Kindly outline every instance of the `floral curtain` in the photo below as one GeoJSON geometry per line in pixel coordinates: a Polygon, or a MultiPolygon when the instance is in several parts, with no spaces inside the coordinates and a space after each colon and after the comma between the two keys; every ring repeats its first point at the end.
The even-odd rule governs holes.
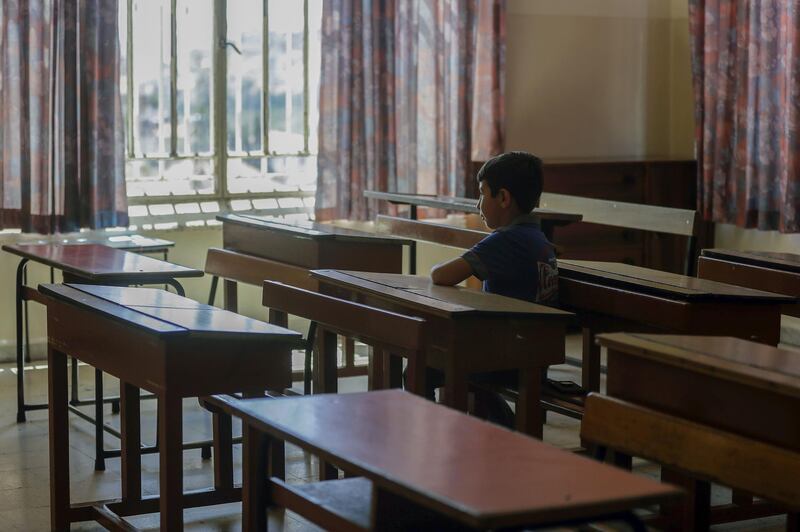
{"type": "Polygon", "coordinates": [[[117,2],[98,0],[3,0],[0,22],[0,125],[0,228],[20,228],[24,231],[46,233],[74,231],[84,227],[98,228],[128,224],[124,174],[124,131],[121,114],[117,2]]]}
{"type": "Polygon", "coordinates": [[[364,189],[461,196],[475,193],[470,161],[487,159],[503,150],[504,110],[505,0],[326,0],[323,12],[318,174],[316,213],[318,219],[371,219],[378,206],[362,198],[364,189]]]}
{"type": "Polygon", "coordinates": [[[690,27],[692,36],[693,70],[696,104],[696,145],[699,170],[698,195],[699,208],[707,219],[743,227],[796,232],[800,231],[800,145],[798,141],[800,107],[800,0],[690,0],[690,27]]]}

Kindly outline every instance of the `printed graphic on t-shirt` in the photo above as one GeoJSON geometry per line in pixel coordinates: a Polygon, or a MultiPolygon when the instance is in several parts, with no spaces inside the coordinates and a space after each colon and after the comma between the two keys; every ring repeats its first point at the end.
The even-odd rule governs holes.
{"type": "Polygon", "coordinates": [[[538,273],[539,285],[537,293],[537,303],[556,303],[558,292],[558,273],[557,266],[544,262],[538,262],[538,273]]]}

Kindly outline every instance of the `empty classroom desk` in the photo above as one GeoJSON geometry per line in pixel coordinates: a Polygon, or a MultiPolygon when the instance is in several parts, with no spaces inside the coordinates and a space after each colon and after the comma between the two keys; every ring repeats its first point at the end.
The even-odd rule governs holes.
{"type": "MultiPolygon", "coordinates": [[[[291,221],[253,215],[228,214],[217,216],[223,227],[223,249],[209,249],[205,271],[213,275],[209,303],[213,305],[218,277],[224,280],[224,307],[234,312],[237,308],[237,281],[261,287],[264,280],[273,280],[315,291],[318,289],[317,282],[308,275],[309,270],[320,268],[352,269],[366,271],[402,273],[403,245],[414,245],[411,240],[363,232],[315,222],[291,221]]],[[[341,377],[366,374],[366,367],[355,367],[353,343],[347,341],[344,365],[338,372],[341,377]]],[[[294,381],[303,378],[303,371],[293,375],[294,381]]],[[[306,377],[306,391],[309,382],[306,377]]]]}
{"type": "Polygon", "coordinates": [[[216,217],[223,225],[223,249],[238,256],[234,259],[224,258],[214,263],[220,270],[218,276],[225,279],[226,309],[235,310],[236,302],[236,281],[260,286],[264,280],[273,280],[290,284],[305,276],[306,282],[301,288],[316,289],[316,281],[307,278],[310,269],[341,269],[393,273],[402,273],[402,247],[414,243],[409,240],[348,229],[316,222],[288,221],[252,215],[227,214],[216,217]],[[238,260],[236,267],[226,268],[226,264],[233,264],[238,260]],[[247,258],[259,258],[267,261],[252,260],[247,263],[247,258]],[[293,270],[295,275],[287,279],[286,275],[293,270]],[[274,270],[269,268],[270,263],[277,263],[274,270]]]}
{"type": "Polygon", "coordinates": [[[645,530],[632,511],[637,508],[674,500],[681,495],[678,489],[570,453],[399,390],[388,390],[340,395],[240,400],[225,396],[212,398],[221,409],[243,420],[243,529],[249,531],[266,530],[266,505],[271,504],[287,507],[326,529],[347,530],[419,529],[430,530],[475,530],[562,525],[624,518],[638,530],[645,530]],[[275,471],[267,478],[267,456],[275,442],[290,442],[359,477],[289,485],[275,471]]]}
{"type": "MultiPolygon", "coordinates": [[[[598,335],[598,342],[608,349],[607,395],[622,400],[783,450],[772,453],[766,448],[760,456],[763,461],[787,451],[794,454],[794,470],[800,470],[800,355],[796,352],[731,337],[723,337],[614,333],[598,335]]],[[[730,486],[763,496],[770,496],[789,505],[796,511],[800,509],[800,491],[795,478],[782,476],[775,479],[764,478],[756,473],[749,482],[730,486]]],[[[753,504],[749,498],[736,497],[733,502],[745,501],[744,508],[733,507],[718,509],[709,516],[714,523],[776,513],[774,507],[753,504]]],[[[697,442],[687,441],[687,452],[676,451],[684,460],[689,448],[697,446],[697,442]]],[[[747,468],[750,473],[758,464],[739,463],[737,467],[747,468]]]]}
{"type": "Polygon", "coordinates": [[[95,520],[112,529],[133,530],[122,516],[160,512],[161,530],[176,532],[183,530],[183,508],[232,502],[240,499],[240,489],[228,487],[183,493],[182,399],[219,393],[262,392],[266,389],[283,389],[290,385],[291,351],[302,342],[298,333],[235,314],[157,289],[149,289],[67,284],[40,286],[43,301],[47,303],[50,461],[51,527],[54,531],[68,530],[71,522],[95,520]],[[70,504],[69,433],[67,402],[67,356],[72,356],[120,379],[122,442],[121,499],[70,504]],[[142,496],[139,397],[141,388],[158,396],[159,442],[159,497],[142,496]]]}
{"type": "Polygon", "coordinates": [[[518,430],[541,437],[543,418],[540,405],[542,375],[550,365],[562,363],[564,359],[564,340],[566,327],[573,315],[564,311],[511,298],[459,287],[434,286],[428,277],[333,270],[313,270],[312,275],[320,282],[322,291],[328,294],[374,307],[423,318],[432,332],[426,355],[427,365],[443,371],[445,375],[445,400],[448,405],[463,411],[467,411],[468,377],[469,373],[511,370],[519,370],[519,398],[516,415],[518,430]]]}
{"type": "MultiPolygon", "coordinates": [[[[800,254],[783,253],[759,251],[746,251],[719,249],[703,249],[698,260],[698,277],[750,288],[800,297],[800,254]]],[[[783,313],[800,318],[800,304],[788,304],[783,307],[783,313]]]]}
{"type": "Polygon", "coordinates": [[[584,330],[583,357],[583,386],[590,391],[599,391],[600,375],[600,349],[594,341],[595,334],[601,332],[629,331],[634,332],[667,332],[687,334],[735,336],[777,346],[780,334],[780,308],[782,304],[794,302],[794,298],[692,277],[619,263],[559,260],[559,300],[562,306],[578,314],[584,330]]]}
{"type": "Polygon", "coordinates": [[[25,285],[25,274],[28,262],[35,262],[62,271],[64,282],[128,286],[146,284],[167,284],[173,286],[180,295],[184,290],[177,279],[203,277],[202,271],[143,256],[136,253],[98,244],[70,244],[50,243],[46,244],[23,244],[3,245],[2,250],[21,257],[16,274],[16,303],[17,389],[18,398],[17,415],[18,422],[25,421],[25,411],[46,408],[47,404],[25,404],[24,391],[23,313],[23,303],[30,300],[42,302],[36,289],[25,285]]]}

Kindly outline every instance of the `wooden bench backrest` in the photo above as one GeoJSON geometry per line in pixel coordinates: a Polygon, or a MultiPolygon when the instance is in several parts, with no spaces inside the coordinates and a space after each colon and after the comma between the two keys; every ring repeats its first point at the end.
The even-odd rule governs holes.
{"type": "Polygon", "coordinates": [[[542,193],[540,201],[540,208],[564,212],[582,213],[584,222],[655,232],[686,236],[696,236],[698,216],[695,210],[622,202],[609,200],[551,193],[542,193]]]}
{"type": "Polygon", "coordinates": [[[367,344],[398,348],[407,351],[418,351],[424,347],[425,319],[412,317],[325,295],[273,281],[263,281],[263,304],[269,308],[278,310],[316,322],[322,327],[342,335],[359,340],[367,344]]]}
{"type": "Polygon", "coordinates": [[[317,290],[318,282],[309,276],[308,269],[242,253],[218,248],[208,248],[204,271],[209,274],[223,278],[258,286],[266,279],[276,280],[312,290],[317,290]]]}
{"type": "Polygon", "coordinates": [[[792,509],[800,509],[800,490],[796,481],[800,476],[800,454],[788,450],[699,424],[603,395],[591,394],[586,398],[584,415],[581,426],[581,437],[585,441],[681,470],[694,477],[719,483],[732,488],[740,489],[785,505],[792,509]]]}
{"type": "Polygon", "coordinates": [[[464,249],[468,249],[487,236],[488,232],[443,224],[409,219],[385,215],[377,215],[375,227],[378,233],[410,238],[416,240],[432,242],[464,249]]]}

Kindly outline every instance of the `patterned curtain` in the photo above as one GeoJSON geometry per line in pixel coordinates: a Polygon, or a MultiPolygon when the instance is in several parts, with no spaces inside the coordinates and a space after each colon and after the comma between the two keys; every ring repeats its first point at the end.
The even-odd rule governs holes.
{"type": "Polygon", "coordinates": [[[699,170],[698,207],[707,219],[749,228],[787,232],[800,232],[800,147],[798,135],[800,124],[800,0],[690,0],[690,24],[693,52],[693,70],[696,104],[696,145],[699,170]]]}
{"type": "Polygon", "coordinates": [[[128,221],[124,174],[124,130],[121,113],[117,1],[98,0],[3,0],[0,33],[0,124],[0,228],[20,228],[26,232],[48,233],[127,225],[128,221]]]}
{"type": "Polygon", "coordinates": [[[505,0],[326,0],[323,11],[318,174],[316,213],[318,219],[370,219],[377,211],[377,205],[362,198],[365,189],[427,194],[472,195],[476,189],[470,169],[472,160],[484,160],[503,150],[504,112],[505,0]]]}

